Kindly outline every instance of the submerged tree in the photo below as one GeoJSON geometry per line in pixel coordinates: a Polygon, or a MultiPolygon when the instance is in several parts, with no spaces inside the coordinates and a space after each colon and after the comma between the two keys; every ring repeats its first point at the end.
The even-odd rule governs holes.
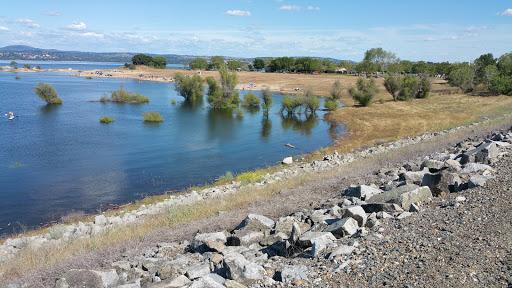
{"type": "Polygon", "coordinates": [[[262,93],[263,98],[263,102],[262,106],[266,113],[269,111],[272,105],[273,100],[272,97],[272,93],[269,88],[265,88],[262,93]]]}
{"type": "Polygon", "coordinates": [[[62,104],[62,100],[59,97],[57,92],[54,87],[49,84],[45,83],[39,83],[34,89],[34,91],[39,97],[40,98],[48,104],[62,104]]]}
{"type": "Polygon", "coordinates": [[[237,76],[235,72],[229,72],[225,65],[219,70],[220,78],[220,86],[217,82],[213,77],[207,77],[208,91],[208,101],[211,108],[216,109],[230,109],[238,107],[240,100],[238,91],[235,89],[238,82],[237,76]]]}
{"type": "Polygon", "coordinates": [[[198,75],[186,76],[178,72],[175,77],[175,88],[178,93],[185,98],[185,101],[189,103],[194,104],[202,102],[203,94],[203,79],[198,75]]]}

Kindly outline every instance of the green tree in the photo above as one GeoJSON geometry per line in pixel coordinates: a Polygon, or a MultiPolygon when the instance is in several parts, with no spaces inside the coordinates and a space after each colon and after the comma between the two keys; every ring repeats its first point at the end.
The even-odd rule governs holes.
{"type": "Polygon", "coordinates": [[[243,100],[242,105],[243,106],[249,109],[259,109],[260,105],[260,100],[257,96],[252,93],[249,93],[245,95],[243,100]]]}
{"type": "Polygon", "coordinates": [[[503,75],[498,75],[491,80],[489,89],[491,92],[499,95],[500,94],[512,96],[512,77],[503,75]]]}
{"type": "Polygon", "coordinates": [[[323,68],[322,62],[319,60],[314,58],[308,57],[301,57],[294,60],[294,71],[306,73],[321,72],[323,68]]]}
{"type": "Polygon", "coordinates": [[[400,91],[399,91],[397,99],[401,101],[410,100],[416,97],[417,94],[419,90],[419,85],[420,85],[417,77],[413,76],[405,76],[407,77],[403,77],[400,86],[400,91]]]}
{"type": "Polygon", "coordinates": [[[253,65],[254,69],[259,70],[261,70],[265,68],[265,61],[263,59],[259,58],[255,58],[253,61],[253,65]]]}
{"type": "Polygon", "coordinates": [[[485,82],[485,71],[486,67],[491,65],[492,66],[496,65],[496,60],[493,55],[493,54],[489,53],[488,54],[484,54],[482,55],[474,61],[475,77],[475,83],[478,84],[485,82]]]}
{"type": "Polygon", "coordinates": [[[389,75],[385,78],[384,83],[384,85],[386,89],[392,96],[394,101],[397,101],[400,91],[402,88],[402,81],[403,81],[402,77],[398,76],[395,76],[389,75]]]}
{"type": "Polygon", "coordinates": [[[337,110],[338,106],[338,102],[336,100],[329,98],[330,99],[326,99],[324,103],[324,108],[329,111],[333,111],[337,110]]]}
{"type": "Polygon", "coordinates": [[[262,93],[263,99],[263,109],[268,112],[269,111],[272,105],[273,100],[272,95],[272,93],[269,88],[265,88],[262,93]]]}
{"type": "Polygon", "coordinates": [[[54,87],[49,84],[45,83],[39,83],[34,89],[34,91],[39,97],[40,98],[48,104],[52,105],[53,104],[62,104],[62,100],[59,97],[57,92],[54,87]]]}
{"type": "Polygon", "coordinates": [[[132,57],[132,64],[137,65],[148,65],[148,67],[153,60],[153,59],[151,56],[144,54],[137,54],[132,57]]]}
{"type": "Polygon", "coordinates": [[[420,77],[419,81],[419,85],[418,90],[415,96],[417,98],[423,99],[428,97],[430,93],[432,84],[430,79],[426,76],[422,76],[424,77],[420,77]]]}
{"type": "Polygon", "coordinates": [[[219,71],[220,77],[220,86],[214,78],[210,77],[207,78],[208,90],[208,101],[211,108],[216,109],[229,109],[236,108],[240,102],[239,97],[239,92],[235,89],[238,82],[237,74],[234,72],[229,72],[226,66],[224,64],[219,71]]]}
{"type": "Polygon", "coordinates": [[[237,70],[242,68],[243,64],[241,61],[237,60],[230,60],[227,62],[227,66],[229,70],[233,71],[237,71],[237,70]]]}
{"type": "Polygon", "coordinates": [[[512,77],[512,53],[508,53],[501,56],[498,61],[497,66],[500,73],[501,74],[507,76],[512,77]]]}
{"type": "Polygon", "coordinates": [[[9,66],[14,69],[17,69],[17,62],[13,60],[13,61],[10,62],[9,66]]]}
{"type": "Polygon", "coordinates": [[[353,99],[362,106],[365,107],[370,105],[378,90],[374,80],[370,78],[370,79],[359,78],[356,84],[356,87],[352,87],[349,92],[353,99]]]}
{"type": "Polygon", "coordinates": [[[154,58],[153,56],[151,63],[150,61],[149,66],[155,67],[156,68],[163,69],[166,67],[167,63],[167,61],[165,57],[161,56],[155,56],[154,58]]]}
{"type": "Polygon", "coordinates": [[[212,58],[211,56],[209,67],[214,70],[220,70],[221,68],[221,67],[225,66],[225,58],[222,56],[213,56],[212,58]]]}
{"type": "Polygon", "coordinates": [[[203,79],[198,75],[186,76],[178,72],[175,77],[175,88],[178,93],[183,97],[184,97],[187,102],[194,104],[201,103],[203,96],[203,79]]]}
{"type": "Polygon", "coordinates": [[[491,85],[491,81],[498,76],[499,76],[499,72],[497,66],[495,65],[489,65],[484,69],[483,84],[487,87],[489,88],[491,85]]]}
{"type": "Polygon", "coordinates": [[[195,58],[189,63],[189,67],[193,70],[206,70],[208,67],[208,63],[206,59],[202,58],[195,58]]]}
{"type": "Polygon", "coordinates": [[[271,72],[290,72],[294,70],[295,63],[295,59],[290,57],[278,57],[280,58],[276,58],[272,59],[269,65],[269,68],[271,72]]]}
{"type": "Polygon", "coordinates": [[[364,57],[363,62],[367,62],[371,65],[367,66],[373,70],[376,69],[376,71],[367,71],[365,72],[388,71],[388,66],[395,63],[398,63],[399,61],[398,57],[393,53],[385,50],[381,48],[373,48],[366,51],[364,57]]]}
{"type": "Polygon", "coordinates": [[[459,87],[465,92],[470,92],[473,88],[474,79],[475,73],[473,67],[467,64],[463,64],[451,71],[448,77],[449,83],[453,86],[459,87]]]}
{"type": "Polygon", "coordinates": [[[31,65],[29,64],[25,64],[24,63],[23,68],[27,69],[31,69],[31,65]]]}

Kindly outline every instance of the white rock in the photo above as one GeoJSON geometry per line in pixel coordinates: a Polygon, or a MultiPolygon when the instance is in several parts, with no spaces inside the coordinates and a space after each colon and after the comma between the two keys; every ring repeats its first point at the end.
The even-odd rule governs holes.
{"type": "Polygon", "coordinates": [[[353,206],[353,207],[346,208],[343,217],[350,217],[354,219],[358,222],[359,227],[363,227],[366,223],[367,219],[367,216],[364,210],[361,206],[353,206]]]}
{"type": "Polygon", "coordinates": [[[287,157],[282,160],[282,164],[289,165],[293,163],[293,158],[291,157],[287,157]]]}

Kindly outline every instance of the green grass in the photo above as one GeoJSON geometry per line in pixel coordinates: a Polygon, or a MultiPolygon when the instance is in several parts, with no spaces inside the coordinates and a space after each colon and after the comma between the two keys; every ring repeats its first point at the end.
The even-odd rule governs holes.
{"type": "Polygon", "coordinates": [[[152,112],[145,112],[143,115],[144,122],[155,123],[160,123],[164,121],[164,120],[160,113],[158,112],[150,111],[152,112]]]}
{"type": "Polygon", "coordinates": [[[99,121],[100,123],[105,124],[109,124],[115,121],[114,120],[112,117],[106,116],[104,116],[100,118],[99,121]]]}
{"type": "Polygon", "coordinates": [[[139,93],[136,93],[130,92],[126,90],[122,87],[121,87],[117,90],[112,92],[110,96],[111,97],[106,96],[106,95],[100,98],[100,102],[108,102],[121,103],[136,104],[140,104],[149,103],[149,98],[139,93]]]}

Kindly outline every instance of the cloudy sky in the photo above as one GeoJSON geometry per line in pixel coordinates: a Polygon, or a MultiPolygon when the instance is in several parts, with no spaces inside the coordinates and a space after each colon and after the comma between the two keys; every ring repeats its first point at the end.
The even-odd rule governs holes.
{"type": "Polygon", "coordinates": [[[20,44],[44,48],[105,52],[120,52],[124,51],[197,55],[262,56],[319,56],[343,59],[360,60],[365,50],[374,47],[381,47],[396,52],[401,59],[444,61],[464,61],[472,59],[485,52],[491,52],[497,55],[512,51],[512,0],[360,0],[356,1],[336,0],[227,0],[206,1],[190,0],[186,1],[162,0],[96,0],[78,1],[56,0],[15,0],[3,5],[0,11],[0,46],[20,44]]]}

